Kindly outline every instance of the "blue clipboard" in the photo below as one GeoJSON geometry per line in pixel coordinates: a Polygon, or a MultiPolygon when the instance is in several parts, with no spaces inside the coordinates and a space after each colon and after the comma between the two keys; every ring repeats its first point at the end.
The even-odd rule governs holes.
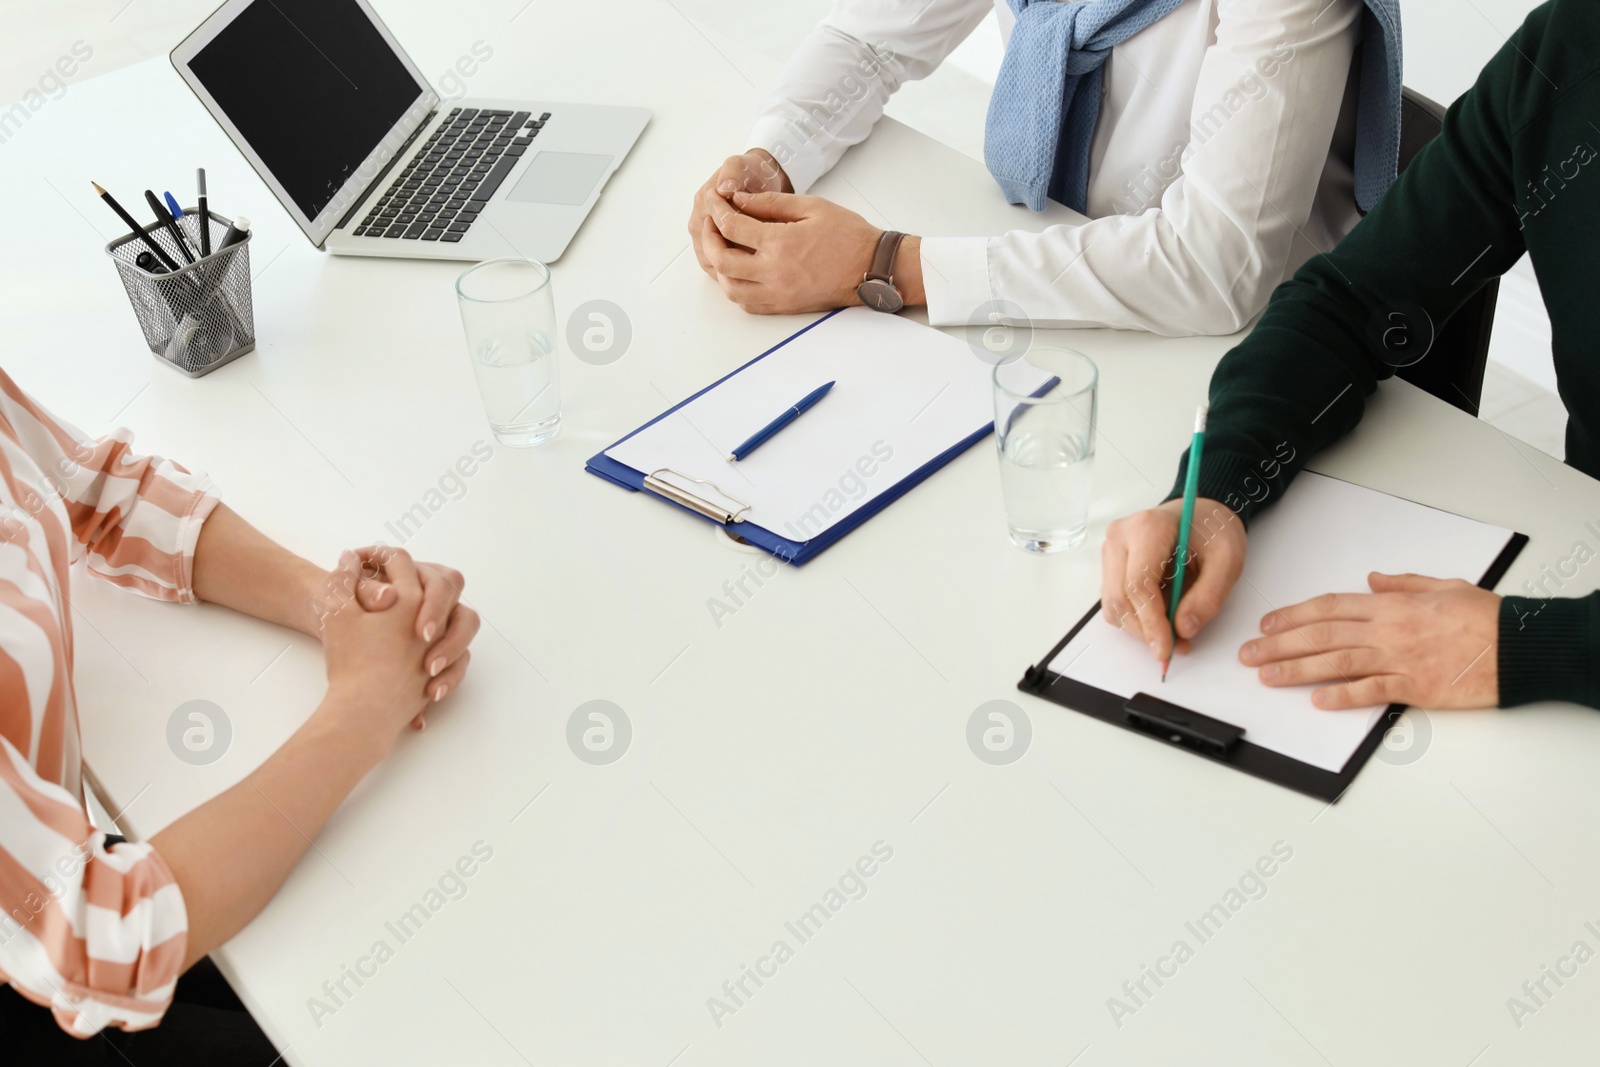
{"type": "Polygon", "coordinates": [[[586,470],[621,487],[634,491],[643,491],[669,505],[722,527],[729,535],[769,552],[782,561],[798,566],[808,562],[915,487],[936,471],[992,432],[992,422],[964,438],[873,498],[846,518],[807,541],[790,540],[754,523],[739,520],[725,521],[666,496],[646,485],[648,475],[609,457],[605,452],[658,422],[839,313],[840,308],[823,316],[736,369],[639,427],[588,460],[586,470]]]}

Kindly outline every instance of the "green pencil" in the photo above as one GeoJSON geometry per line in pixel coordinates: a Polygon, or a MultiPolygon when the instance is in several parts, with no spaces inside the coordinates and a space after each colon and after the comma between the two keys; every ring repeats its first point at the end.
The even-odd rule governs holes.
{"type": "Polygon", "coordinates": [[[1191,537],[1193,514],[1197,497],[1199,477],[1208,410],[1208,404],[1201,404],[1197,409],[1187,468],[1178,540],[1176,548],[1174,574],[1171,585],[1169,605],[1169,623],[1172,633],[1172,646],[1162,668],[1162,681],[1164,682],[1178,638],[1176,621],[1182,590],[1191,537]]]}

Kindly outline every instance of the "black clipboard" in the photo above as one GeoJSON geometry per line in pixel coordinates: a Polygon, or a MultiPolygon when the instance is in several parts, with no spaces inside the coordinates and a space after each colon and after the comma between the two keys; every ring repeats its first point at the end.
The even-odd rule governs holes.
{"type": "MultiPolygon", "coordinates": [[[[1249,742],[1238,727],[1141,693],[1127,699],[1049,671],[1047,666],[1101,609],[1099,600],[1035,667],[1030,665],[1017,688],[1108,723],[1132,730],[1259,778],[1332,803],[1339,799],[1382,741],[1384,733],[1408,706],[1400,704],[1389,705],[1339,772],[1329,771],[1249,742]]],[[[1477,584],[1492,591],[1530,540],[1525,534],[1514,532],[1477,584]]]]}

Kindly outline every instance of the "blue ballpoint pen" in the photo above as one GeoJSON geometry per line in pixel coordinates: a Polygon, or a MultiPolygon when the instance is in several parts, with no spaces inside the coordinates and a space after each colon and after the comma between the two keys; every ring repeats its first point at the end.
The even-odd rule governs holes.
{"type": "Polygon", "coordinates": [[[191,252],[181,230],[177,227],[174,217],[163,203],[151,190],[147,189],[144,195],[159,224],[167,230],[177,248],[187,263],[195,263],[195,258],[191,252]]]}
{"type": "Polygon", "coordinates": [[[778,433],[824,397],[837,382],[830,381],[815,390],[788,409],[775,420],[757,432],[733,450],[727,458],[730,463],[744,459],[753,451],[778,433]]]}
{"type": "MultiPolygon", "coordinates": [[[[170,191],[165,191],[163,197],[174,222],[185,217],[185,213],[174,196],[170,191]]],[[[183,232],[182,227],[173,227],[180,237],[184,237],[185,254],[188,255],[187,237],[183,232]]],[[[202,250],[202,255],[206,254],[202,250]]]]}

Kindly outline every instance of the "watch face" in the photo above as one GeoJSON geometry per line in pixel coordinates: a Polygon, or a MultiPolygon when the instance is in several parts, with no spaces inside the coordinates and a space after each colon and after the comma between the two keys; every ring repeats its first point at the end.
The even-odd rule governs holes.
{"type": "Polygon", "coordinates": [[[857,293],[865,305],[875,310],[890,313],[896,313],[904,307],[903,297],[889,281],[877,278],[871,278],[863,282],[857,289],[857,293]]]}

